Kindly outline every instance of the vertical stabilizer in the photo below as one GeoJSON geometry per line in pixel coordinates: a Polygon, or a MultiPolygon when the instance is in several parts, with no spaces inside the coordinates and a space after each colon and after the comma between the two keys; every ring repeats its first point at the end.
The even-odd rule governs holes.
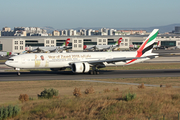
{"type": "MultiPolygon", "coordinates": [[[[137,51],[137,53],[135,57],[141,57],[141,56],[146,54],[147,53],[151,53],[153,48],[153,46],[155,42],[159,29],[154,29],[151,33],[139,48],[137,51]]],[[[138,59],[134,59],[130,61],[125,64],[129,64],[132,63],[138,59]]]]}
{"type": "Polygon", "coordinates": [[[153,49],[153,46],[155,42],[159,29],[154,29],[151,33],[139,48],[137,51],[137,56],[135,57],[141,57],[143,54],[147,53],[151,53],[153,49]]]}
{"type": "Polygon", "coordinates": [[[70,39],[69,37],[63,44],[62,47],[67,47],[69,45],[70,39]]]}
{"type": "Polygon", "coordinates": [[[69,45],[70,39],[69,37],[66,41],[65,47],[66,46],[67,47],[69,45]]]}
{"type": "Polygon", "coordinates": [[[122,40],[122,38],[119,38],[117,42],[114,44],[120,46],[120,44],[122,40]]]}

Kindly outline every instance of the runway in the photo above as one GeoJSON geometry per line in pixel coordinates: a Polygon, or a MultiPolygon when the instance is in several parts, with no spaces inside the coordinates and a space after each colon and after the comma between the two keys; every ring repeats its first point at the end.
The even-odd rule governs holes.
{"type": "Polygon", "coordinates": [[[0,72],[0,81],[24,81],[43,80],[79,80],[98,79],[103,79],[122,78],[134,78],[157,77],[180,77],[180,69],[174,69],[166,70],[168,69],[165,69],[161,70],[102,70],[100,71],[100,75],[79,74],[75,74],[70,71],[62,71],[58,72],[48,71],[37,71],[25,72],[21,72],[21,76],[17,76],[17,73],[15,72],[0,72]]]}

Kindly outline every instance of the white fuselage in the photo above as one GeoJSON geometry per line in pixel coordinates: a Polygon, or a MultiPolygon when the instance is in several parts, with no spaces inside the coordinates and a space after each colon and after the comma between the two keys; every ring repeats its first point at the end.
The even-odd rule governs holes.
{"type": "Polygon", "coordinates": [[[60,49],[64,48],[64,46],[60,46],[48,47],[44,47],[40,46],[42,47],[31,47],[31,50],[34,50],[38,48],[41,50],[47,51],[51,51],[56,49],[60,49]]]}
{"type": "Polygon", "coordinates": [[[117,45],[96,45],[96,48],[100,49],[98,50],[106,49],[110,49],[111,47],[115,47],[117,45]]]}
{"type": "Polygon", "coordinates": [[[7,54],[7,52],[0,52],[0,56],[6,56],[7,54]]]}
{"type": "Polygon", "coordinates": [[[11,52],[0,52],[0,56],[5,57],[3,56],[15,55],[19,55],[17,53],[11,52]]]}
{"type": "MultiPolygon", "coordinates": [[[[124,58],[132,57],[136,57],[137,52],[135,51],[131,52],[84,52],[66,53],[33,53],[20,55],[12,57],[4,63],[8,66],[15,68],[56,68],[67,67],[71,67],[70,64],[70,63],[74,63],[91,61],[95,61],[108,59],[126,57],[124,58]],[[41,58],[43,55],[43,59],[41,58]]],[[[118,62],[110,63],[104,62],[102,63],[106,66],[113,66],[130,65],[126,63],[131,60],[127,60],[129,61],[118,62]]],[[[150,59],[148,58],[144,58],[142,59],[138,59],[135,61],[130,64],[137,63],[150,59]]]]}

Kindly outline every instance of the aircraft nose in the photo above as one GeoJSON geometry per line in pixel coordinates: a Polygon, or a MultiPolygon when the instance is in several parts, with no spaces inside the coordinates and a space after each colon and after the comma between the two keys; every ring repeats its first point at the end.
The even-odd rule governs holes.
{"type": "Polygon", "coordinates": [[[9,62],[7,61],[6,60],[5,65],[9,66],[9,62]]]}
{"type": "Polygon", "coordinates": [[[8,61],[6,61],[5,64],[7,66],[12,67],[11,63],[8,61]]]}
{"type": "Polygon", "coordinates": [[[12,57],[13,58],[9,58],[5,63],[5,65],[9,66],[10,67],[16,67],[14,66],[15,64],[14,65],[15,61],[14,63],[15,59],[12,57]]]}

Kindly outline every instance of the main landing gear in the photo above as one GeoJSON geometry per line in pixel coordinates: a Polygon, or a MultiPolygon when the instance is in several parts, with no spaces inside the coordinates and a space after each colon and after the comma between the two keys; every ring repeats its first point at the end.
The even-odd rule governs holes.
{"type": "Polygon", "coordinates": [[[97,70],[93,71],[92,69],[90,72],[89,70],[89,74],[94,75],[99,75],[99,71],[97,70]]]}
{"type": "Polygon", "coordinates": [[[17,70],[17,75],[20,76],[20,68],[15,68],[13,69],[17,70]]]}
{"type": "Polygon", "coordinates": [[[94,75],[99,75],[100,74],[98,68],[97,70],[95,65],[94,67],[93,65],[92,70],[89,71],[89,74],[94,75]]]}

